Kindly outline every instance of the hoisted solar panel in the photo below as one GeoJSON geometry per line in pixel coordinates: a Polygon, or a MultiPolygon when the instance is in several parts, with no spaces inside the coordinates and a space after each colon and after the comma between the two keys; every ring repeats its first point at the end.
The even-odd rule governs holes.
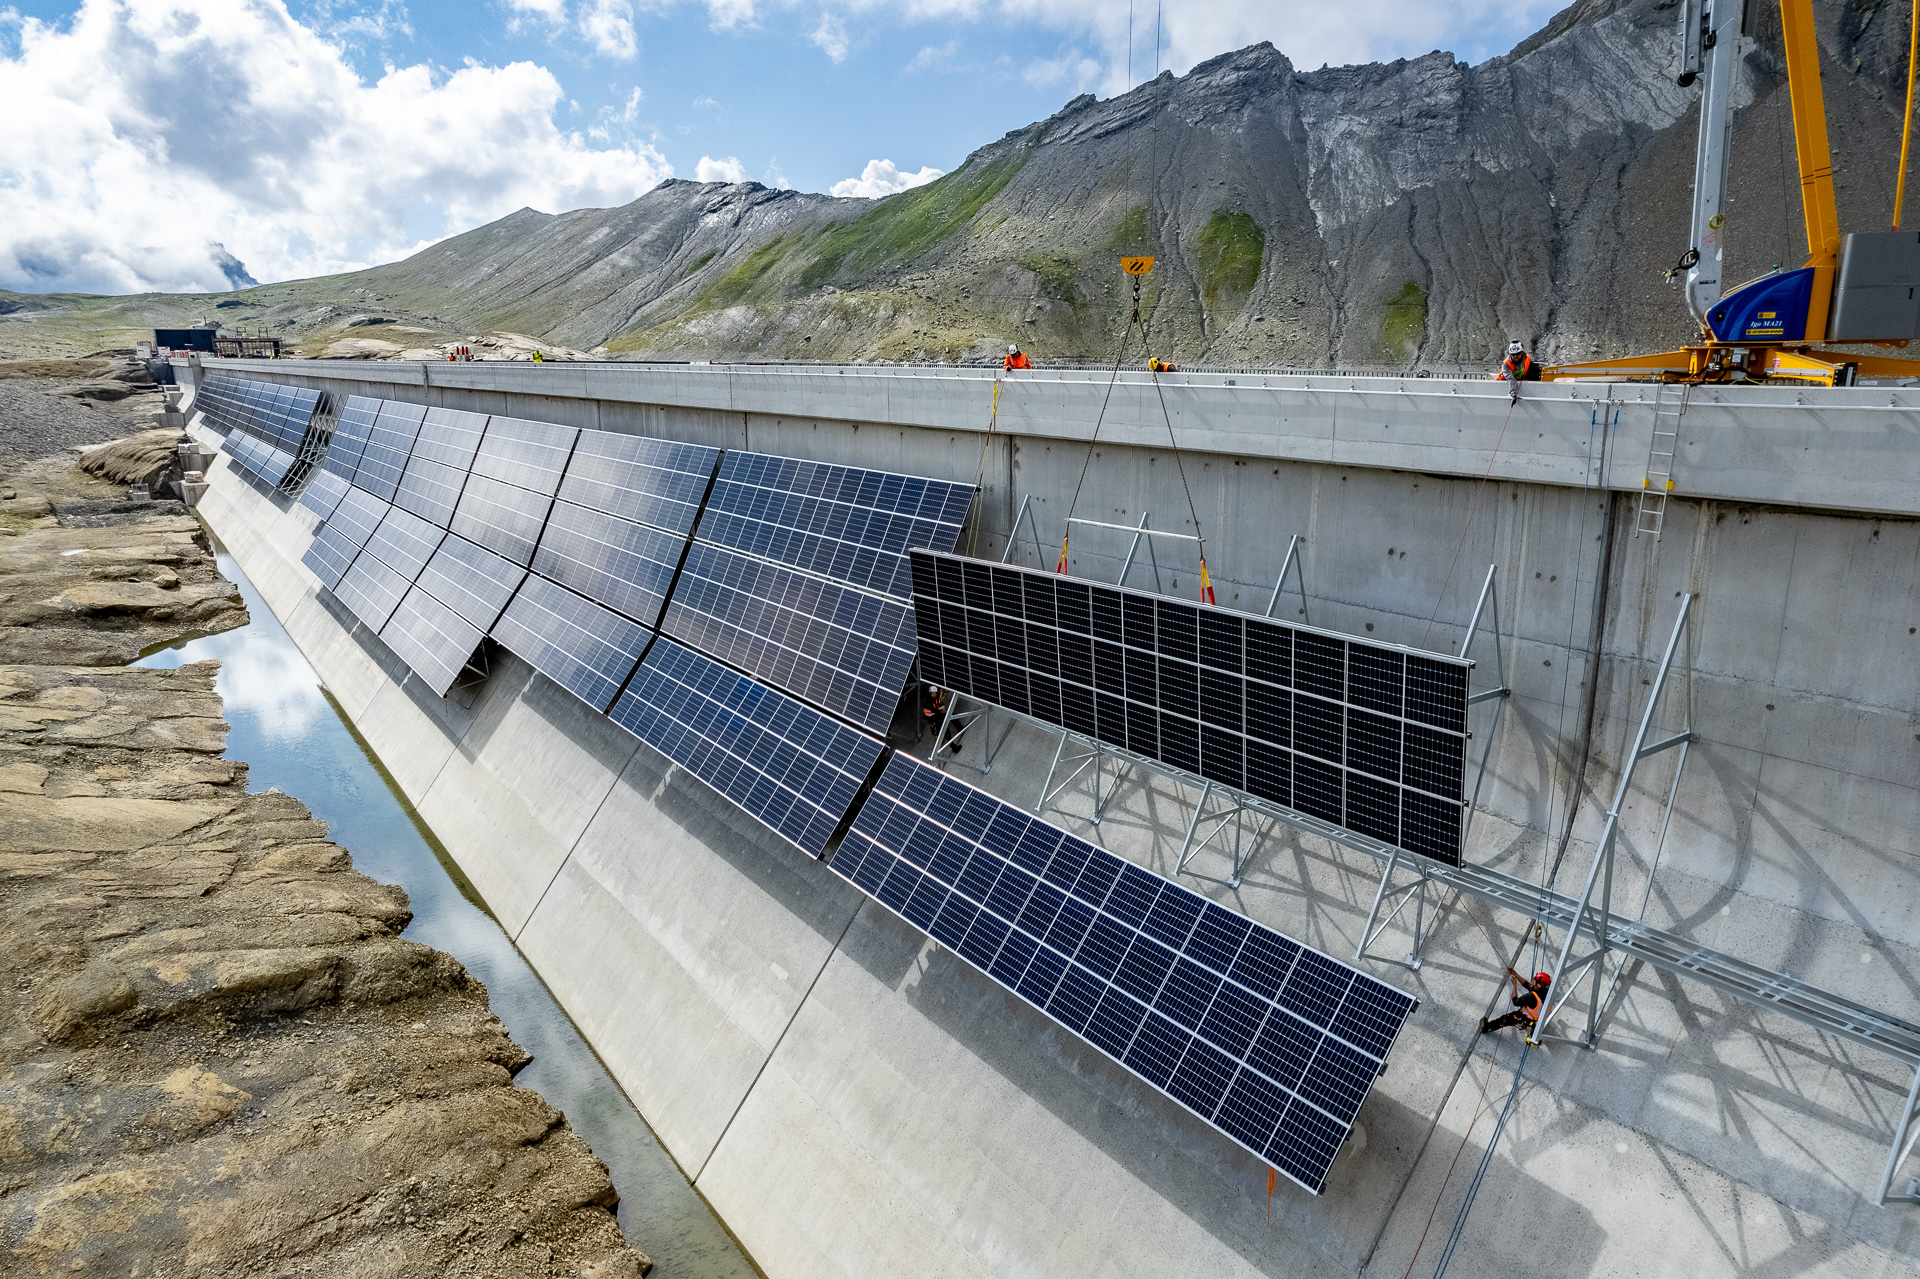
{"type": "Polygon", "coordinates": [[[364,551],[359,554],[333,591],[335,595],[352,613],[377,634],[386,624],[409,588],[409,584],[400,574],[373,555],[364,551]]]}
{"type": "Polygon", "coordinates": [[[329,525],[319,528],[301,560],[308,567],[328,590],[335,590],[360,551],[338,528],[329,525]]]}
{"type": "Polygon", "coordinates": [[[354,484],[390,503],[395,496],[426,410],[424,406],[384,400],[355,475],[354,484]]]}
{"type": "Polygon", "coordinates": [[[723,460],[698,531],[698,538],[903,599],[911,593],[910,573],[904,555],[913,546],[949,551],[956,541],[972,498],[973,487],[917,477],[730,450],[723,460]]]}
{"type": "Polygon", "coordinates": [[[483,640],[482,633],[449,607],[417,585],[407,593],[379,636],[438,696],[444,697],[483,640]]]}
{"type": "Polygon", "coordinates": [[[334,529],[346,540],[358,548],[364,547],[374,534],[390,508],[389,504],[356,486],[350,490],[330,518],[327,527],[334,529]]]}
{"type": "Polygon", "coordinates": [[[550,423],[498,416],[490,418],[471,467],[474,476],[484,476],[552,497],[557,490],[579,429],[550,423]]]}
{"type": "Polygon", "coordinates": [[[912,555],[919,648],[924,680],[1159,760],[1190,773],[1431,858],[1457,864],[1462,830],[1465,733],[1469,662],[1043,572],[918,551],[912,555]]]}
{"type": "Polygon", "coordinates": [[[522,566],[530,564],[552,501],[551,497],[475,473],[468,478],[450,526],[450,530],[522,566]]]}
{"type": "Polygon", "coordinates": [[[490,632],[498,642],[603,714],[644,653],[651,632],[635,623],[556,584],[536,576],[529,576],[490,632]]]}
{"type": "Polygon", "coordinates": [[[881,755],[882,745],[761,684],[664,638],[656,640],[610,717],[810,855],[819,857],[881,755]]]}
{"type": "Polygon", "coordinates": [[[1309,1191],[1318,1193],[1415,1001],[1387,985],[897,752],[830,863],[832,869],[1309,1191]]]}
{"type": "Polygon", "coordinates": [[[393,507],[387,512],[365,549],[393,569],[410,584],[417,578],[445,535],[444,530],[398,507],[393,507]]]}
{"type": "Polygon", "coordinates": [[[558,492],[560,500],[684,535],[689,534],[721,455],[719,450],[691,444],[591,430],[582,430],[558,492]]]}
{"type": "Polygon", "coordinates": [[[828,581],[697,541],[689,551],[662,626],[665,633],[876,732],[887,732],[913,661],[915,639],[911,608],[896,600],[828,581]]]}
{"type": "Polygon", "coordinates": [[[450,533],[436,550],[418,579],[418,584],[482,632],[489,632],[527,575],[526,569],[450,533]]]}
{"type": "Polygon", "coordinates": [[[531,567],[534,571],[651,628],[656,624],[687,541],[685,537],[557,500],[553,506],[531,567]]]}

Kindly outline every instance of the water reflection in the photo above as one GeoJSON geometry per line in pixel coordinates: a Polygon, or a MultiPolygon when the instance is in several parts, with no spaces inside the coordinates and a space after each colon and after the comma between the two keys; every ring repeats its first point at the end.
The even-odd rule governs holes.
{"type": "Polygon", "coordinates": [[[758,1273],[669,1157],[518,951],[352,730],[298,649],[231,556],[221,551],[218,566],[239,587],[254,621],[242,629],[186,641],[144,657],[138,665],[167,668],[212,658],[222,662],[217,684],[231,728],[226,755],[249,764],[251,791],[277,788],[305,802],[365,874],[406,888],[415,914],[405,936],[454,955],[489,988],[493,1008],[534,1059],[517,1081],[547,1097],[607,1164],[621,1199],[618,1217],[630,1240],[653,1257],[659,1279],[743,1279],[758,1273]]]}

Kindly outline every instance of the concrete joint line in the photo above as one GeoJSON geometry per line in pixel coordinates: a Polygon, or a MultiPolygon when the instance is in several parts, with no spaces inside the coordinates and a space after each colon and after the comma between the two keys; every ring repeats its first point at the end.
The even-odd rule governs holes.
{"type": "Polygon", "coordinates": [[[755,1090],[767,1067],[778,1053],[786,1035],[810,999],[814,989],[835,956],[868,899],[863,894],[830,952],[818,969],[771,1049],[767,1053],[753,1079],[743,1093],[733,1112],[698,1169],[689,1180],[697,1187],[706,1168],[717,1153],[746,1102],[755,1090]]]}
{"type": "Polygon", "coordinates": [[[607,800],[618,786],[621,777],[632,760],[631,755],[628,760],[615,775],[607,790],[597,804],[587,823],[583,825],[579,834],[569,845],[565,855],[518,929],[509,935],[518,950],[520,937],[538,913],[553,885],[571,859],[578,844],[593,827],[607,800]]]}

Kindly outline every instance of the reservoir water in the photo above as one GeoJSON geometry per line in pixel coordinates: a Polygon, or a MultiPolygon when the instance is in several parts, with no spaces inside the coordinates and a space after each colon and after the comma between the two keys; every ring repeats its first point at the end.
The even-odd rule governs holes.
{"type": "Polygon", "coordinates": [[[654,1258],[654,1279],[742,1279],[759,1273],[675,1164],[532,969],[349,726],[309,665],[232,557],[221,550],[217,556],[221,572],[240,587],[253,621],[242,629],[167,646],[136,664],[164,668],[215,658],[222,663],[216,682],[231,729],[225,756],[249,764],[249,789],[258,792],[274,788],[302,800],[365,874],[406,889],[414,914],[404,936],[451,954],[488,987],[493,1010],[534,1058],[515,1080],[553,1103],[607,1165],[620,1197],[618,1219],[631,1242],[654,1258]]]}

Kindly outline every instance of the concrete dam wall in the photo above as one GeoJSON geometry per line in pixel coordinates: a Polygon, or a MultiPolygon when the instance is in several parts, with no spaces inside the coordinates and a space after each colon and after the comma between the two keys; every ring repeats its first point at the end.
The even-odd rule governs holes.
{"type": "MultiPolygon", "coordinates": [[[[1920,390],[1699,390],[1681,418],[1674,493],[1659,534],[1635,533],[1653,423],[1653,387],[1531,387],[1516,407],[1491,383],[1243,374],[1121,379],[1088,459],[1105,376],[1044,373],[1005,384],[989,437],[989,381],[962,371],[220,362],[246,377],[985,484],[987,517],[971,553],[1050,568],[1084,464],[1077,516],[1190,533],[1189,487],[1221,604],[1265,612],[1291,537],[1303,537],[1304,602],[1290,578],[1275,611],[1307,609],[1314,625],[1455,653],[1492,564],[1510,700],[1498,729],[1468,859],[1535,882],[1566,845],[1555,885],[1576,894],[1683,596],[1692,595],[1693,742],[1656,874],[1647,873],[1672,775],[1670,759],[1643,764],[1624,806],[1615,898],[1659,928],[1913,1019],[1920,614],[1920,390]]],[[[1433,1207],[1450,1223],[1463,1187],[1441,1181],[1482,1094],[1509,1088],[1515,1044],[1475,1056],[1475,1026],[1522,941],[1525,918],[1459,895],[1429,902],[1439,921],[1419,971],[1368,960],[1369,969],[1422,1000],[1321,1198],[1268,1185],[1261,1163],[790,848],[521,662],[508,657],[479,688],[437,699],[300,566],[313,518],[219,462],[202,509],[394,778],[598,1050],[672,1155],[769,1274],[1400,1274],[1433,1207]]],[[[1629,965],[1603,1012],[1598,1050],[1535,1049],[1509,1130],[1461,1244],[1463,1273],[1651,1273],[1680,1256],[1701,1273],[1906,1273],[1920,1249],[1907,1209],[1876,1206],[1874,1192],[1912,1076],[1900,1063],[1652,969],[1629,965]]],[[[1371,857],[1279,826],[1262,832],[1235,887],[1220,840],[1193,859],[1180,881],[1332,954],[1352,955],[1380,873],[1371,857]]],[[[1070,787],[1047,818],[1170,876],[1197,795],[1159,777],[1123,775],[1096,827],[1091,786],[1070,787]]],[[[1057,741],[1013,725],[983,779],[978,742],[961,751],[959,774],[1031,809],[1057,741]]],[[[1131,535],[1087,526],[1072,538],[1074,574],[1114,580],[1131,535]]],[[[1190,599],[1198,586],[1191,542],[1155,546],[1161,588],[1190,599]]],[[[1155,585],[1143,550],[1127,582],[1155,585]]],[[[1393,928],[1373,953],[1407,948],[1393,928]]]]}

